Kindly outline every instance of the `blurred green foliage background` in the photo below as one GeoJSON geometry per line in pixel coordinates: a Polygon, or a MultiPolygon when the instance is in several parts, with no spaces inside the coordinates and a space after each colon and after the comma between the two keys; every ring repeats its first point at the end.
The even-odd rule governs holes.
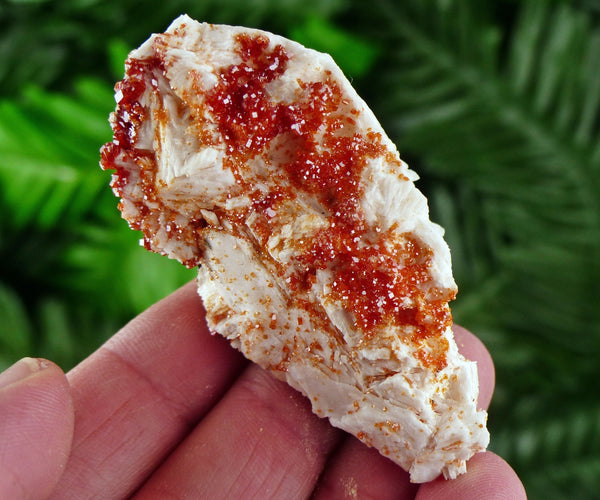
{"type": "Polygon", "coordinates": [[[594,1],[438,0],[175,0],[168,2],[132,0],[2,0],[0,12],[0,369],[24,355],[47,356],[69,370],[138,312],[192,278],[195,273],[138,247],[138,236],[120,218],[109,185],[109,174],[98,169],[98,148],[112,137],[107,118],[114,105],[112,86],[122,76],[125,54],[182,12],[202,21],[245,25],[271,30],[333,55],[381,121],[407,161],[422,177],[417,186],[429,197],[433,219],[445,226],[460,292],[453,309],[456,321],[476,332],[490,348],[497,366],[497,390],[490,412],[491,448],[508,460],[523,478],[531,498],[597,498],[600,490],[600,401],[598,397],[600,322],[600,5],[594,1]]]}

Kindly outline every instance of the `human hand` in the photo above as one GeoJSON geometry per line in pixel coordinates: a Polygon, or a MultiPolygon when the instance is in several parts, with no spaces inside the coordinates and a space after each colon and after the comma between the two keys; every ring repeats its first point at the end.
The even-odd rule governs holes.
{"type": "MultiPolygon", "coordinates": [[[[521,482],[506,462],[491,452],[479,453],[468,462],[468,472],[451,482],[441,479],[422,485],[410,484],[407,473],[373,450],[314,415],[307,399],[254,364],[248,362],[221,337],[208,333],[202,306],[193,284],[189,284],[141,314],[65,377],[57,366],[44,360],[21,361],[0,375],[0,498],[113,499],[133,497],[143,499],[297,498],[332,499],[342,498],[407,499],[503,499],[518,500],[526,498],[521,482]]],[[[488,408],[494,385],[493,363],[483,344],[467,331],[457,326],[454,333],[461,352],[468,358],[478,361],[480,377],[480,407],[488,408]]]]}

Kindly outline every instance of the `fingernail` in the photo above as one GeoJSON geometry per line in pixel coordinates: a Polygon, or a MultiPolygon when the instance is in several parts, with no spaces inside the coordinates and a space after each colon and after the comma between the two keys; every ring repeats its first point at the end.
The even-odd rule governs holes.
{"type": "Polygon", "coordinates": [[[39,371],[45,367],[44,362],[35,358],[25,357],[15,363],[0,374],[0,389],[8,386],[9,385],[24,379],[30,375],[39,371]]]}

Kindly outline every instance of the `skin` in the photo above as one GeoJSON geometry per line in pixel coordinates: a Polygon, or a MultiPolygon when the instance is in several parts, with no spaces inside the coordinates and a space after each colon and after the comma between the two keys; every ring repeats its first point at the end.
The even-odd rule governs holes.
{"type": "MultiPolygon", "coordinates": [[[[21,361],[0,376],[0,498],[47,498],[66,499],[131,497],[141,499],[217,498],[410,499],[526,499],[524,488],[511,466],[491,452],[477,454],[468,462],[468,473],[450,482],[441,479],[419,486],[409,482],[407,473],[372,449],[313,415],[308,400],[257,366],[247,361],[222,338],[208,332],[202,306],[193,284],[188,284],[134,319],[104,345],[65,376],[58,366],[44,360],[21,361]]],[[[478,361],[480,376],[480,406],[487,409],[495,386],[492,359],[478,339],[462,328],[454,328],[458,346],[465,356],[478,361]]]]}

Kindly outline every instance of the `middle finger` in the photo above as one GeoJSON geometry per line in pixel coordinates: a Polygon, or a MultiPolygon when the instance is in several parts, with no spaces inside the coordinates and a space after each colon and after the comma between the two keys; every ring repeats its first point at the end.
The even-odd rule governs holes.
{"type": "Polygon", "coordinates": [[[319,418],[312,413],[309,401],[296,391],[256,365],[251,365],[218,404],[175,451],[138,494],[138,498],[159,498],[167,493],[174,498],[307,498],[312,491],[329,454],[339,439],[341,432],[331,427],[327,420],[319,418]]]}

